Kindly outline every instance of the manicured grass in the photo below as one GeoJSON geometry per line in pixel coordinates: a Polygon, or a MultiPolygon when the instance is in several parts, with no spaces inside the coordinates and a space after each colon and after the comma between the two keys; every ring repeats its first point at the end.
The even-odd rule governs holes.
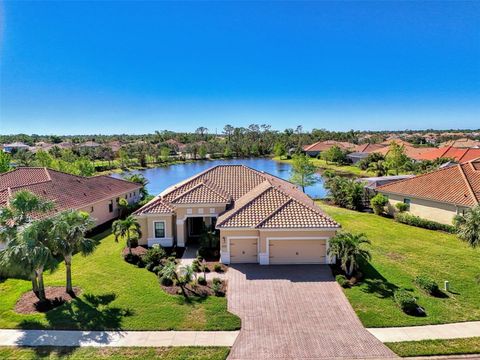
{"type": "Polygon", "coordinates": [[[148,360],[152,359],[167,360],[224,360],[228,356],[229,348],[225,347],[174,347],[152,348],[130,347],[114,348],[104,347],[106,348],[87,347],[83,348],[49,347],[23,348],[19,347],[0,347],[0,359],[24,360],[43,359],[82,360],[86,359],[93,360],[107,359],[112,360],[124,360],[129,359],[148,360]]]}
{"type": "Polygon", "coordinates": [[[480,249],[472,249],[454,235],[414,227],[397,223],[392,219],[386,218],[371,214],[357,212],[330,206],[320,203],[323,209],[341,224],[344,230],[356,233],[365,233],[372,243],[370,249],[372,256],[371,262],[362,268],[365,278],[360,285],[344,290],[350,302],[363,323],[367,327],[380,327],[418,325],[480,320],[480,286],[475,279],[480,273],[480,249]],[[407,288],[418,300],[418,304],[426,309],[426,317],[417,317],[404,314],[393,301],[393,291],[398,288],[407,288]],[[443,288],[443,282],[448,279],[452,290],[443,297],[432,297],[419,290],[412,282],[415,276],[421,274],[425,274],[431,277],[443,288]]]}
{"type": "Polygon", "coordinates": [[[412,356],[454,355],[461,354],[480,354],[480,337],[475,337],[473,338],[441,340],[434,340],[414,341],[390,343],[386,343],[387,346],[398,355],[403,357],[412,356]]]}
{"type": "MultiPolygon", "coordinates": [[[[115,243],[112,235],[108,233],[99,234],[101,241],[95,252],[87,257],[75,255],[73,261],[73,283],[82,289],[82,294],[76,299],[44,314],[22,315],[14,311],[15,304],[22,294],[31,289],[31,283],[23,280],[9,279],[0,284],[0,328],[31,328],[78,329],[98,330],[104,329],[153,330],[234,330],[240,328],[240,319],[227,311],[226,298],[212,296],[205,299],[193,298],[188,303],[180,296],[167,295],[159,285],[155,274],[127,263],[120,257],[124,243],[115,243]]],[[[63,286],[65,274],[63,263],[56,272],[46,276],[46,286],[63,286]]]]}
{"type": "MultiPolygon", "coordinates": [[[[374,173],[362,170],[358,167],[353,165],[344,165],[344,166],[328,163],[324,160],[320,159],[312,158],[311,161],[318,169],[325,170],[332,170],[339,173],[354,175],[359,177],[363,177],[374,176],[374,173]]],[[[292,163],[292,160],[284,160],[274,156],[274,160],[288,163],[292,163]]]]}

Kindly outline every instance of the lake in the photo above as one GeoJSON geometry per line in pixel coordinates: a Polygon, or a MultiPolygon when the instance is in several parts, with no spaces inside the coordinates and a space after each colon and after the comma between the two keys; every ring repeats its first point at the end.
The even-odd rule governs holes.
{"type": "MultiPolygon", "coordinates": [[[[138,173],[143,175],[149,182],[147,188],[150,194],[156,195],[160,193],[168,187],[186,179],[211,167],[216,165],[235,164],[240,164],[248,166],[257,170],[266,172],[286,180],[290,179],[291,173],[291,165],[287,163],[279,162],[266,158],[249,158],[247,159],[215,160],[196,161],[190,163],[176,164],[164,167],[160,167],[141,170],[136,170],[128,173],[138,173]]],[[[307,194],[313,198],[322,198],[326,197],[326,193],[321,176],[318,176],[318,183],[305,189],[307,194]]],[[[122,174],[112,174],[111,176],[119,178],[127,174],[127,172],[122,174]]]]}

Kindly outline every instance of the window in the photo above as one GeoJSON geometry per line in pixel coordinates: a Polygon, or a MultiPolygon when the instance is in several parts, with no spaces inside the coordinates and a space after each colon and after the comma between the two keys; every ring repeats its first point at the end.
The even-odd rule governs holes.
{"type": "Polygon", "coordinates": [[[125,199],[128,199],[128,194],[126,194],[125,197],[125,199]]]}
{"type": "Polygon", "coordinates": [[[165,222],[154,222],[155,239],[156,238],[164,238],[165,236],[165,222]]]}
{"type": "Polygon", "coordinates": [[[407,210],[410,210],[410,207],[411,199],[405,198],[403,201],[407,206],[408,207],[407,210]]]}
{"type": "Polygon", "coordinates": [[[111,200],[109,204],[109,212],[112,213],[113,211],[113,200],[111,200]]]}
{"type": "Polygon", "coordinates": [[[90,210],[91,213],[95,212],[94,211],[94,207],[92,206],[90,210]]]}
{"type": "Polygon", "coordinates": [[[117,196],[116,201],[117,205],[119,202],[119,198],[117,196]]]}

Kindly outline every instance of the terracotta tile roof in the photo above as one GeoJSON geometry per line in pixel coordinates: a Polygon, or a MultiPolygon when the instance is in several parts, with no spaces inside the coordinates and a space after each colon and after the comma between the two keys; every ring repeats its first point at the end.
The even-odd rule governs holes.
{"type": "Polygon", "coordinates": [[[354,149],[355,145],[351,143],[347,142],[341,142],[333,140],[327,140],[325,141],[320,141],[313,144],[304,146],[303,149],[305,151],[325,151],[329,149],[334,146],[337,146],[343,149],[354,149]]]}
{"type": "Polygon", "coordinates": [[[375,152],[380,149],[387,147],[387,145],[381,144],[374,144],[366,143],[368,144],[357,145],[355,149],[356,152],[365,153],[370,153],[375,152]]]}
{"type": "Polygon", "coordinates": [[[139,190],[141,185],[127,181],[106,176],[84,177],[69,174],[45,168],[19,168],[0,175],[0,206],[5,206],[10,196],[16,192],[22,190],[27,190],[34,193],[43,198],[54,202],[55,206],[55,211],[60,211],[68,209],[76,209],[132,191],[139,190]]]}
{"type": "Polygon", "coordinates": [[[382,193],[389,193],[402,195],[410,197],[414,197],[463,206],[472,207],[479,204],[480,194],[480,160],[469,162],[445,168],[404,180],[399,181],[378,187],[377,190],[382,193]]]}
{"type": "Polygon", "coordinates": [[[476,159],[480,157],[480,149],[472,148],[457,148],[452,146],[444,147],[432,150],[428,152],[423,155],[425,160],[434,160],[440,158],[451,158],[458,162],[467,162],[476,159]]]}
{"type": "MultiPolygon", "coordinates": [[[[417,160],[424,160],[425,154],[433,150],[431,148],[419,147],[419,148],[411,146],[411,145],[405,142],[403,142],[405,153],[410,159],[417,160]]],[[[380,153],[384,155],[387,155],[390,150],[389,146],[373,151],[380,153]]],[[[402,142],[398,144],[402,145],[402,142]]]]}
{"type": "Polygon", "coordinates": [[[459,138],[461,139],[451,140],[446,142],[441,145],[446,146],[451,146],[459,148],[469,148],[480,147],[480,141],[467,138],[459,138]]]}
{"type": "Polygon", "coordinates": [[[181,183],[166,190],[151,202],[135,212],[136,215],[155,213],[171,213],[178,204],[224,203],[230,208],[217,218],[217,227],[236,227],[259,228],[283,227],[288,228],[333,227],[339,227],[339,225],[327,216],[315,205],[314,201],[302,192],[294,185],[275,176],[240,165],[221,165],[209,169],[181,183]],[[292,211],[299,211],[294,215],[292,211]]]}

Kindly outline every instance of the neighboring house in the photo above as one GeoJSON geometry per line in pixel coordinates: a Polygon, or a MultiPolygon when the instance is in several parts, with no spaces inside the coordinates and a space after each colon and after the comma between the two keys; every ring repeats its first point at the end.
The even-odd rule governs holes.
{"type": "Polygon", "coordinates": [[[459,138],[461,139],[451,140],[441,144],[443,145],[442,146],[446,147],[450,146],[458,148],[474,148],[479,149],[480,147],[480,141],[471,139],[469,138],[459,138]]]}
{"type": "Polygon", "coordinates": [[[21,150],[30,150],[30,146],[21,142],[16,142],[8,144],[3,144],[3,151],[7,153],[10,153],[21,150]]]}
{"type": "Polygon", "coordinates": [[[459,214],[463,214],[469,209],[479,204],[480,194],[480,158],[473,161],[444,168],[408,179],[402,180],[385,185],[377,187],[377,191],[385,195],[389,198],[389,211],[392,215],[395,211],[395,204],[399,202],[403,202],[409,205],[409,212],[422,218],[446,224],[451,224],[455,215],[459,214]]]}
{"type": "Polygon", "coordinates": [[[205,227],[219,232],[221,261],[226,264],[233,263],[286,264],[311,263],[331,263],[332,259],[327,256],[328,243],[330,238],[335,235],[340,226],[321,211],[311,199],[292,184],[275,176],[241,165],[223,165],[213,167],[201,173],[167,189],[150,202],[134,213],[142,228],[142,237],[138,243],[151,246],[158,243],[164,246],[171,246],[175,244],[180,247],[196,242],[205,227]]]}
{"type": "MultiPolygon", "coordinates": [[[[404,147],[404,151],[406,156],[415,161],[420,161],[425,160],[425,154],[433,150],[432,148],[426,147],[413,147],[410,143],[400,140],[393,140],[397,144],[404,147]]],[[[387,156],[390,150],[389,146],[385,147],[376,151],[374,151],[387,156]]],[[[392,142],[393,141],[385,142],[381,144],[388,144],[392,142]]]]}
{"type": "Polygon", "coordinates": [[[328,150],[334,146],[337,146],[345,150],[354,150],[356,145],[348,142],[343,142],[332,140],[328,140],[326,141],[320,141],[313,144],[304,146],[302,149],[306,154],[312,157],[316,157],[322,152],[328,150]]]}
{"type": "Polygon", "coordinates": [[[78,148],[96,148],[102,146],[101,144],[94,141],[90,141],[86,141],[85,142],[77,145],[78,148]]]}
{"type": "Polygon", "coordinates": [[[355,181],[364,183],[364,204],[366,207],[370,207],[370,202],[371,198],[377,194],[377,187],[388,184],[397,181],[412,178],[416,175],[395,175],[393,176],[386,176],[374,177],[360,178],[355,181]]]}
{"type": "Polygon", "coordinates": [[[26,190],[54,203],[54,213],[70,209],[82,210],[88,212],[95,221],[97,226],[116,218],[119,214],[118,201],[123,197],[130,203],[136,203],[140,198],[140,185],[135,183],[106,176],[82,177],[40,167],[21,167],[0,175],[0,207],[6,207],[10,199],[17,191],[26,190]]]}
{"type": "Polygon", "coordinates": [[[376,152],[380,151],[379,150],[387,148],[387,145],[381,144],[364,144],[360,145],[355,146],[355,152],[354,152],[347,154],[347,158],[354,164],[368,157],[369,154],[376,152]]]}
{"type": "Polygon", "coordinates": [[[447,158],[452,159],[459,163],[466,162],[479,158],[480,158],[480,149],[474,148],[457,148],[452,146],[444,147],[432,150],[423,154],[423,160],[435,160],[439,158],[447,158]]]}

